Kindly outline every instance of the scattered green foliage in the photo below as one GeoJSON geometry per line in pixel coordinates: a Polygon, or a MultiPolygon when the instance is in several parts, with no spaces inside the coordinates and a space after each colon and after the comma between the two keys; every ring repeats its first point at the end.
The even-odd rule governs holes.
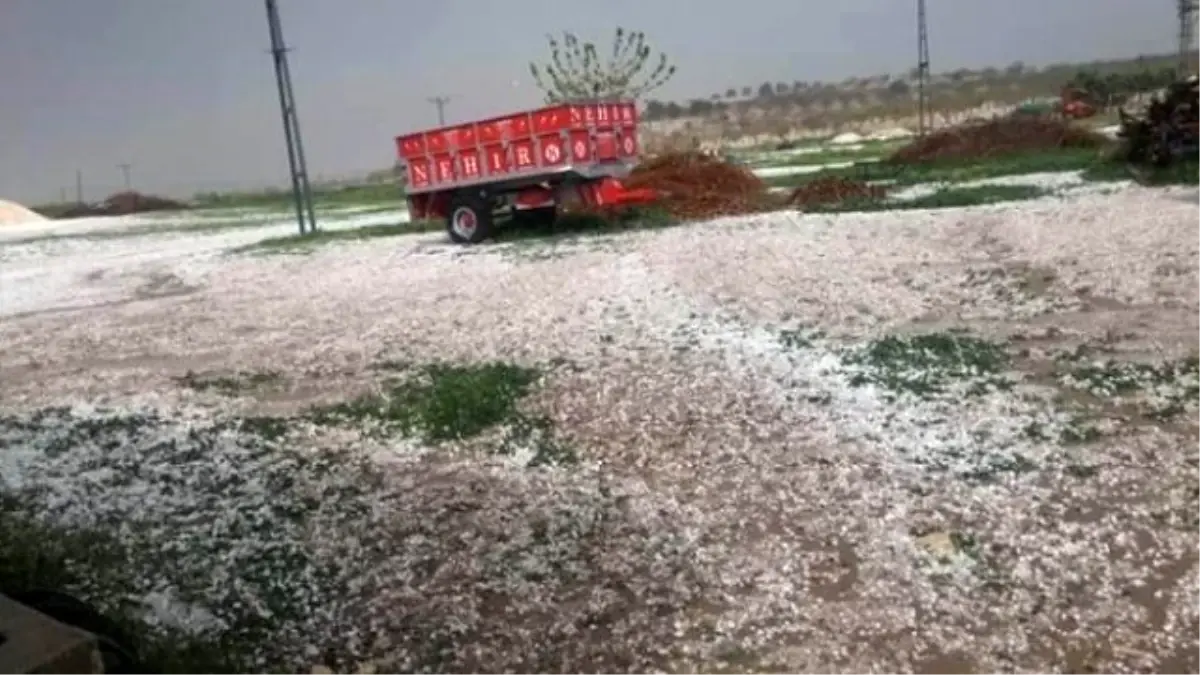
{"type": "Polygon", "coordinates": [[[980,394],[992,390],[1010,388],[1012,383],[1005,373],[1010,359],[1001,345],[957,332],[943,332],[904,336],[886,336],[845,354],[843,360],[853,368],[852,385],[875,385],[895,394],[908,394],[924,397],[945,393],[953,382],[965,382],[969,385],[964,394],[980,394]]]}
{"type": "Polygon", "coordinates": [[[283,379],[281,374],[275,371],[220,373],[197,373],[189,370],[182,376],[174,379],[179,385],[197,391],[209,391],[225,395],[234,395],[279,384],[283,379]]]}
{"type": "Polygon", "coordinates": [[[517,403],[539,378],[538,370],[502,363],[489,363],[479,365],[431,365],[389,383],[384,390],[343,403],[314,410],[310,414],[311,419],[319,423],[332,423],[372,420],[405,433],[420,433],[428,443],[472,437],[488,428],[513,419],[517,413],[517,403]]]}
{"type": "Polygon", "coordinates": [[[1059,377],[1060,384],[1083,391],[1099,398],[1108,399],[1141,395],[1145,400],[1142,404],[1144,414],[1151,419],[1166,420],[1181,415],[1200,398],[1200,360],[1196,356],[1157,362],[1132,362],[1109,359],[1088,362],[1082,353],[1077,352],[1060,357],[1065,369],[1059,377]]]}
{"type": "Polygon", "coordinates": [[[818,341],[825,337],[825,333],[818,329],[805,327],[801,327],[791,328],[780,331],[780,340],[785,346],[795,349],[803,349],[811,347],[818,341]]]}
{"type": "Polygon", "coordinates": [[[445,226],[439,221],[413,221],[395,225],[376,225],[350,229],[322,230],[302,235],[298,234],[265,239],[255,243],[232,249],[231,254],[269,254],[273,253],[304,254],[311,253],[319,246],[336,243],[357,241],[441,230],[445,226]]]}
{"type": "Polygon", "coordinates": [[[883,162],[861,162],[850,167],[830,169],[816,173],[768,178],[764,181],[775,187],[792,187],[820,177],[845,177],[869,182],[877,181],[899,186],[933,183],[957,183],[1033,173],[1084,170],[1104,162],[1102,153],[1092,149],[1063,148],[1037,152],[1022,152],[975,160],[944,160],[911,165],[892,164],[883,162]]]}

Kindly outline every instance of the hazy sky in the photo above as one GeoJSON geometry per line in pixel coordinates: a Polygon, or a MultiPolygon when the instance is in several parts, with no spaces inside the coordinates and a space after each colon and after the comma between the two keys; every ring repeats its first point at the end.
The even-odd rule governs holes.
{"type": "MultiPolygon", "coordinates": [[[[907,71],[915,60],[915,2],[899,0],[279,0],[311,175],[339,175],[391,166],[394,136],[436,122],[429,95],[453,95],[447,110],[450,121],[498,114],[537,104],[540,99],[528,76],[527,62],[546,54],[545,33],[566,29],[604,41],[618,23],[642,31],[675,59],[680,71],[660,97],[683,99],[763,81],[811,80],[907,71]]],[[[258,0],[0,0],[0,196],[25,202],[56,199],[64,187],[73,195],[75,170],[82,169],[88,197],[97,199],[121,185],[120,163],[130,161],[136,188],[185,195],[197,190],[286,183],[287,167],[263,3],[258,0]]],[[[931,57],[934,71],[1005,64],[1017,60],[1035,64],[1170,52],[1175,46],[1174,0],[928,0],[931,57]]]]}

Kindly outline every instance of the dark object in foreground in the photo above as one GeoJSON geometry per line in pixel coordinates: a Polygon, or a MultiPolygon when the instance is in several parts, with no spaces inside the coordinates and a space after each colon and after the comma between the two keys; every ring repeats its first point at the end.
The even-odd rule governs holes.
{"type": "Polygon", "coordinates": [[[966,124],[934,132],[899,149],[885,161],[891,164],[915,164],[944,160],[973,160],[1021,152],[1030,152],[1066,148],[1101,148],[1110,142],[1100,134],[1063,120],[1047,116],[1009,116],[966,124]]]}
{"type": "Polygon", "coordinates": [[[1129,114],[1123,109],[1119,111],[1121,128],[1119,134],[1122,143],[1115,159],[1137,166],[1166,167],[1179,160],[1187,158],[1194,160],[1200,149],[1198,137],[1198,120],[1200,116],[1200,81],[1195,75],[1170,85],[1162,96],[1156,96],[1149,104],[1144,114],[1140,116],[1129,114]]]}
{"type": "Polygon", "coordinates": [[[0,645],[0,672],[21,673],[124,673],[139,672],[136,661],[122,644],[122,636],[114,636],[111,624],[84,603],[64,594],[48,591],[32,591],[0,596],[0,645]]]}

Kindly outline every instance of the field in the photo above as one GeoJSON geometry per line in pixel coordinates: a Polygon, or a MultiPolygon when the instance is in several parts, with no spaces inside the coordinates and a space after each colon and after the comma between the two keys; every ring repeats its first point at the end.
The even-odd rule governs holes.
{"type": "MultiPolygon", "coordinates": [[[[64,221],[0,230],[1,453],[0,585],[66,587],[120,617],[157,669],[412,671],[1193,671],[1197,670],[1197,604],[1198,195],[1194,186],[1141,187],[1071,152],[872,177],[898,186],[889,199],[809,213],[786,211],[646,228],[591,229],[456,248],[434,224],[410,223],[388,203],[323,205],[321,236],[301,241],[279,207],[224,206],[181,215],[64,221]]],[[[837,172],[847,150],[743,157],[760,171],[787,166],[837,172]]],[[[782,189],[806,175],[764,172],[782,189]]]]}

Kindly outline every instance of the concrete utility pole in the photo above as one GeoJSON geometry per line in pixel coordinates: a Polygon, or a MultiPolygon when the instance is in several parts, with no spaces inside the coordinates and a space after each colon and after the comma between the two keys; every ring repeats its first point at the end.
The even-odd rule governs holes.
{"type": "Polygon", "coordinates": [[[80,205],[84,204],[82,171],[78,168],[76,171],[76,203],[80,205]]]}
{"type": "Polygon", "coordinates": [[[925,0],[917,0],[918,48],[918,137],[924,137],[929,130],[929,119],[928,82],[930,71],[925,0]]]}
{"type": "Polygon", "coordinates": [[[1190,57],[1195,41],[1197,4],[1196,0],[1176,0],[1177,4],[1178,30],[1178,72],[1180,76],[1188,74],[1190,70],[1190,57]]]}
{"type": "Polygon", "coordinates": [[[131,169],[132,165],[129,163],[122,163],[117,165],[121,169],[123,176],[123,183],[126,191],[131,191],[131,169]]]}
{"type": "Polygon", "coordinates": [[[426,99],[435,106],[437,110],[438,126],[445,126],[445,105],[452,99],[448,96],[436,96],[426,99]]]}
{"type": "Polygon", "coordinates": [[[302,144],[295,102],[286,55],[288,50],[284,43],[276,0],[265,0],[270,34],[271,48],[278,88],[296,212],[300,234],[315,232],[317,228],[311,196],[311,191],[302,144]]]}

